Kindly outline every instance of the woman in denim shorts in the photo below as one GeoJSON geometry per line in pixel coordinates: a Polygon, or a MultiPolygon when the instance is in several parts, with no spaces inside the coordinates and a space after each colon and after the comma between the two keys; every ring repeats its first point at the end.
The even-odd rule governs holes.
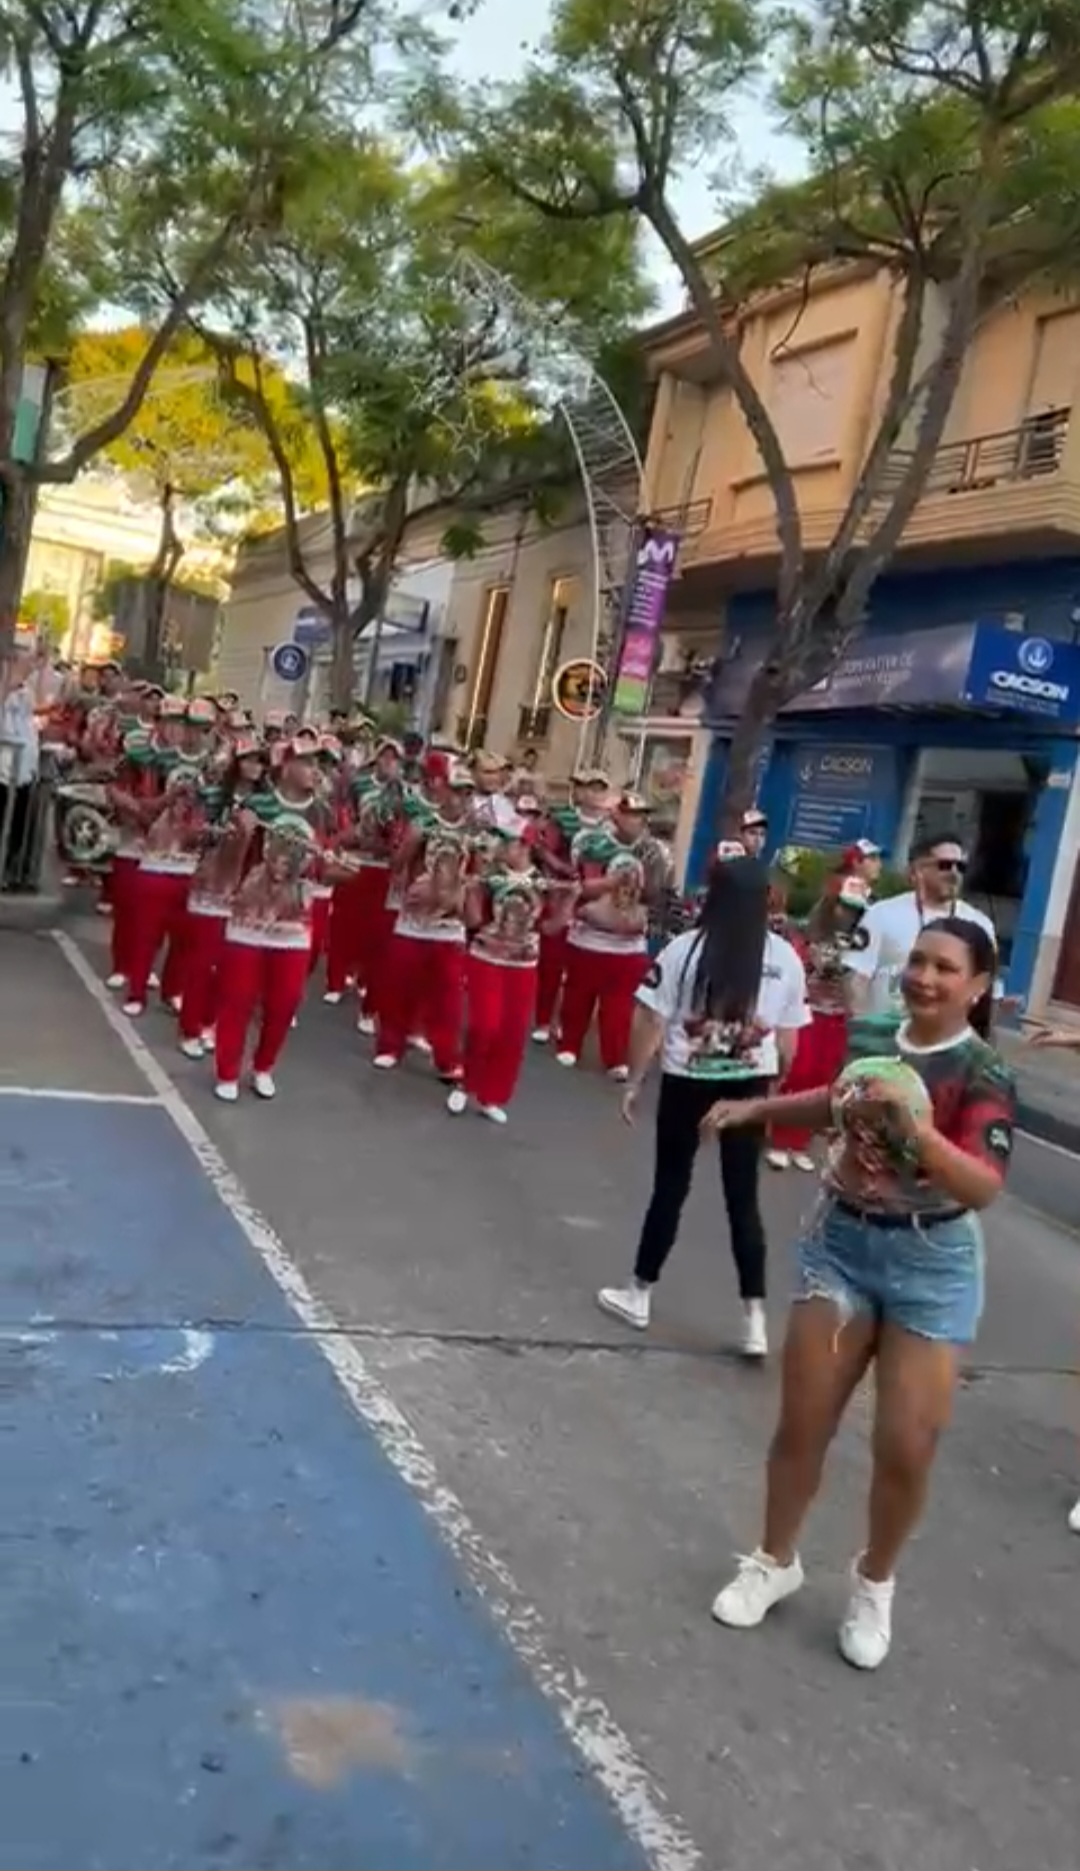
{"type": "Polygon", "coordinates": [[[966,918],[949,917],[922,928],[901,981],[907,1016],[893,1035],[852,1022],[848,1062],[834,1085],[813,1092],[715,1105],[704,1120],[709,1131],[775,1120],[837,1130],[817,1214],[798,1244],[798,1285],[785,1345],[781,1413],[768,1458],[766,1515],[762,1542],[714,1602],[713,1616],[730,1627],[752,1627],[804,1582],[795,1542],[820,1483],[825,1457],[849,1400],[872,1362],[875,1368],[876,1394],[868,1538],[854,1569],[851,1597],[839,1633],[840,1652],[856,1668],[875,1669],[889,1652],[895,1565],[922,1512],[937,1441],[950,1417],[961,1349],[975,1338],[983,1302],[983,1249],[978,1215],[1002,1189],[1011,1151],[1015,1097],[1009,1073],[985,1038],[997,955],[987,931],[966,918]]]}

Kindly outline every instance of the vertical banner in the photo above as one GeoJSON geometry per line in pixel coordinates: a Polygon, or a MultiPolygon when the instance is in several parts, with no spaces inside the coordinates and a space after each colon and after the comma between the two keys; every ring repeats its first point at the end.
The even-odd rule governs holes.
{"type": "Polygon", "coordinates": [[[630,582],[624,609],[624,626],[611,705],[612,712],[624,716],[640,716],[646,709],[669,586],[673,576],[679,545],[678,534],[645,521],[640,527],[630,573],[630,582]]]}

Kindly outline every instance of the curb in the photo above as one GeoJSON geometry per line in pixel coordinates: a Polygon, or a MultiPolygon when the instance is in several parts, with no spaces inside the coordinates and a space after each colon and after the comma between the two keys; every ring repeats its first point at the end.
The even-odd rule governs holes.
{"type": "Polygon", "coordinates": [[[1021,1093],[1018,1100],[1017,1113],[1017,1127],[1039,1140],[1052,1144],[1067,1151],[1080,1155],[1080,1117],[1063,1116],[1043,1106],[1031,1102],[1021,1093]]]}

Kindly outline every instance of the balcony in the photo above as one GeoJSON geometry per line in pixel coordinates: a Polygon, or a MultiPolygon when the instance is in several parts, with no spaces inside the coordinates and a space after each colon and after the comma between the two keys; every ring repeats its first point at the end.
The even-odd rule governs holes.
{"type": "Polygon", "coordinates": [[[542,705],[535,707],[519,705],[517,739],[519,743],[543,743],[547,738],[550,730],[552,710],[551,705],[542,705]]]}
{"type": "MultiPolygon", "coordinates": [[[[1075,551],[1080,544],[1080,423],[1071,424],[1071,410],[1061,408],[1032,417],[1014,429],[943,443],[933,457],[920,500],[905,529],[899,555],[924,564],[958,562],[989,549],[1000,556],[1075,551]]],[[[725,569],[731,583],[754,583],[777,558],[775,519],[770,492],[763,475],[755,475],[715,494],[712,521],[702,533],[686,542],[680,559],[683,572],[710,565],[725,569]]],[[[841,518],[850,482],[841,461],[836,459],[794,470],[807,552],[826,549],[841,518]]],[[[887,500],[900,484],[912,451],[897,449],[887,465],[878,502],[887,500]]]]}

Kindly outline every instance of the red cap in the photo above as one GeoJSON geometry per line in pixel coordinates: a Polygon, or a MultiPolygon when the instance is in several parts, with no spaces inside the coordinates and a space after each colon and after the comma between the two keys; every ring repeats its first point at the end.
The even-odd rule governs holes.
{"type": "Polygon", "coordinates": [[[421,769],[424,780],[430,781],[448,781],[451,769],[451,762],[449,754],[436,750],[429,750],[424,756],[421,769]]]}

